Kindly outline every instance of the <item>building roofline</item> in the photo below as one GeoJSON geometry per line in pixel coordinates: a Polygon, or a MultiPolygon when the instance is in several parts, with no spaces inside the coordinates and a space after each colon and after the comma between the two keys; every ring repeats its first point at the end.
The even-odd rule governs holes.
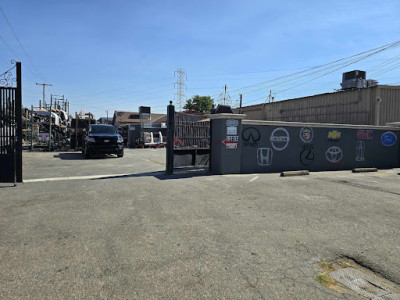
{"type": "MultiPolygon", "coordinates": [[[[243,106],[242,109],[245,108],[254,108],[274,103],[289,101],[293,101],[296,100],[309,98],[318,96],[335,94],[339,93],[343,93],[345,92],[359,90],[356,88],[353,89],[341,90],[325,93],[312,95],[301,97],[286,99],[273,102],[265,103],[261,103],[247,106],[243,106]]],[[[366,89],[371,89],[379,87],[379,88],[383,88],[400,89],[400,85],[379,85],[371,87],[363,88],[363,90],[366,89]]],[[[234,109],[238,109],[240,108],[236,108],[234,109]]]]}

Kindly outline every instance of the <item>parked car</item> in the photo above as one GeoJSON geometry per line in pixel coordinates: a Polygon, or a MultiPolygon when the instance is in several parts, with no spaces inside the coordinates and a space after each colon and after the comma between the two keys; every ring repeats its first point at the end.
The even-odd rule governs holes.
{"type": "Polygon", "coordinates": [[[106,125],[94,124],[88,126],[83,143],[82,152],[85,158],[90,158],[94,154],[117,154],[118,157],[123,157],[124,151],[124,142],[122,137],[112,125],[106,125]]]}

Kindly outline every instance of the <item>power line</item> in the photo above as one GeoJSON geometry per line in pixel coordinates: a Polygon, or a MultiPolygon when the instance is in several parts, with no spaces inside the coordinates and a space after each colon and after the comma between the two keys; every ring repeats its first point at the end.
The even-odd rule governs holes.
{"type": "MultiPolygon", "coordinates": [[[[265,73],[280,72],[284,71],[301,70],[312,68],[313,67],[301,67],[297,68],[277,69],[265,70],[261,71],[241,72],[226,73],[210,74],[205,74],[195,75],[191,76],[191,78],[204,77],[218,76],[233,75],[255,74],[260,73],[265,73]]],[[[376,60],[369,60],[369,62],[382,61],[386,60],[384,59],[380,59],[376,60]]],[[[188,81],[192,81],[194,79],[192,79],[188,81]]],[[[250,79],[254,79],[252,78],[247,78],[250,79]]],[[[213,80],[215,79],[211,79],[209,80],[213,80]]],[[[225,80],[227,79],[225,78],[224,78],[225,80]]]]}
{"type": "Polygon", "coordinates": [[[165,78],[160,80],[152,81],[136,85],[131,85],[119,88],[94,92],[86,94],[77,95],[73,95],[70,97],[78,98],[86,96],[90,96],[94,95],[107,93],[122,90],[136,87],[140,87],[144,85],[150,84],[167,80],[169,80],[172,78],[168,77],[170,78],[165,78]]]}
{"type": "Polygon", "coordinates": [[[0,11],[1,11],[8,25],[16,39],[21,48],[28,59],[32,66],[40,77],[45,81],[45,79],[43,75],[41,74],[32,61],[29,55],[22,44],[16,33],[8,19],[5,13],[1,7],[0,6],[0,11]]]}
{"type": "MultiPolygon", "coordinates": [[[[20,58],[12,48],[2,36],[0,34],[0,38],[5,45],[14,56],[14,59],[17,59],[21,60],[20,58]]],[[[33,70],[27,65],[25,66],[30,73],[36,77],[38,77],[38,74],[33,72],[33,70]]],[[[3,58],[2,60],[7,64],[7,63],[3,58]]]]}
{"type": "MultiPolygon", "coordinates": [[[[317,79],[334,72],[345,67],[355,63],[362,60],[366,57],[362,57],[353,62],[351,62],[333,70],[325,73],[317,77],[301,83],[294,86],[290,88],[285,89],[277,92],[278,93],[280,93],[287,90],[292,88],[317,79]]],[[[390,48],[393,47],[398,46],[400,43],[400,42],[396,42],[398,43],[385,47],[387,48],[380,49],[373,52],[365,56],[368,57],[369,57],[381,52],[385,51],[390,48]]]]}
{"type": "Polygon", "coordinates": [[[339,59],[325,64],[320,65],[301,71],[290,74],[289,75],[281,76],[277,78],[261,82],[247,86],[232,90],[231,92],[249,88],[261,85],[266,83],[275,81],[293,76],[297,75],[317,69],[349,59],[355,57],[357,57],[364,54],[382,49],[384,51],[390,48],[398,46],[400,43],[400,41],[396,41],[385,45],[356,54],[348,57],[339,59]]]}
{"type": "Polygon", "coordinates": [[[400,59],[400,55],[398,56],[397,56],[388,60],[385,61],[387,62],[380,64],[376,65],[368,69],[368,72],[374,71],[378,70],[379,73],[379,69],[380,69],[385,66],[389,65],[394,62],[399,60],[400,59]]]}
{"type": "Polygon", "coordinates": [[[0,34],[0,38],[6,46],[10,51],[11,52],[12,52],[15,57],[15,58],[19,58],[17,54],[15,52],[2,36],[0,34]]]}
{"type": "Polygon", "coordinates": [[[164,84],[166,85],[161,85],[154,88],[143,89],[131,91],[125,91],[113,92],[109,94],[105,93],[104,94],[103,96],[94,95],[90,95],[85,97],[72,97],[70,98],[81,99],[89,99],[87,102],[99,101],[97,100],[105,97],[105,98],[109,99],[112,97],[112,98],[125,97],[133,97],[155,92],[161,90],[173,90],[172,84],[164,84]],[[166,89],[165,87],[170,87],[166,89]],[[91,99],[94,98],[96,99],[91,99]]]}
{"type": "MultiPolygon", "coordinates": [[[[285,89],[278,92],[282,92],[302,84],[312,81],[329,74],[334,72],[347,66],[353,64],[376,54],[398,46],[400,44],[400,40],[389,44],[366,51],[360,53],[325,64],[314,67],[303,71],[290,74],[285,76],[281,76],[277,78],[269,80],[263,82],[240,88],[233,90],[234,91],[245,89],[258,86],[264,84],[268,82],[278,81],[282,79],[290,78],[272,85],[268,85],[269,89],[272,86],[277,86],[293,81],[298,80],[305,77],[316,76],[316,77],[291,87],[285,89]],[[329,71],[324,73],[321,76],[320,74],[325,71],[329,71]]],[[[246,94],[253,93],[258,91],[265,90],[266,87],[262,87],[251,91],[245,92],[246,94]]]]}
{"type": "Polygon", "coordinates": [[[391,66],[385,69],[381,70],[382,71],[378,73],[374,76],[376,76],[382,75],[390,71],[400,68],[400,62],[399,62],[393,66],[391,66]]]}
{"type": "Polygon", "coordinates": [[[5,59],[1,58],[0,58],[2,62],[4,62],[5,64],[9,64],[8,63],[5,59]]]}

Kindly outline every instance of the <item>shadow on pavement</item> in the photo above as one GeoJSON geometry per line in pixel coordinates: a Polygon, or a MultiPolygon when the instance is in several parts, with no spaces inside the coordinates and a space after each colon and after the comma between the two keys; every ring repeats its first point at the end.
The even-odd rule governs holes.
{"type": "MultiPolygon", "coordinates": [[[[63,160],[88,160],[84,158],[82,153],[80,152],[72,152],[70,153],[60,153],[56,155],[54,155],[54,158],[59,158],[63,160]]],[[[96,159],[113,158],[117,158],[117,156],[115,155],[101,154],[94,156],[94,155],[89,159],[96,159]]]]}
{"type": "Polygon", "coordinates": [[[158,179],[159,180],[172,180],[189,178],[196,177],[206,176],[210,176],[212,174],[207,170],[209,169],[186,169],[184,170],[180,170],[171,175],[167,175],[164,171],[148,172],[131,174],[111,176],[90,179],[93,180],[115,179],[126,178],[131,178],[150,177],[154,177],[158,179]]]}
{"type": "Polygon", "coordinates": [[[9,184],[11,185],[5,185],[7,186],[0,185],[0,189],[3,188],[10,188],[17,187],[17,184],[11,183],[9,184]]]}

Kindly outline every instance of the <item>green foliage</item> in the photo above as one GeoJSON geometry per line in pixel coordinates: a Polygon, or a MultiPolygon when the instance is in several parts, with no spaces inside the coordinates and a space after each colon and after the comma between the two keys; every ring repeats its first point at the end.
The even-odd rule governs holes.
{"type": "Polygon", "coordinates": [[[184,107],[183,108],[187,110],[194,110],[203,113],[210,113],[214,100],[209,96],[202,96],[196,95],[189,99],[188,99],[184,107]]]}

